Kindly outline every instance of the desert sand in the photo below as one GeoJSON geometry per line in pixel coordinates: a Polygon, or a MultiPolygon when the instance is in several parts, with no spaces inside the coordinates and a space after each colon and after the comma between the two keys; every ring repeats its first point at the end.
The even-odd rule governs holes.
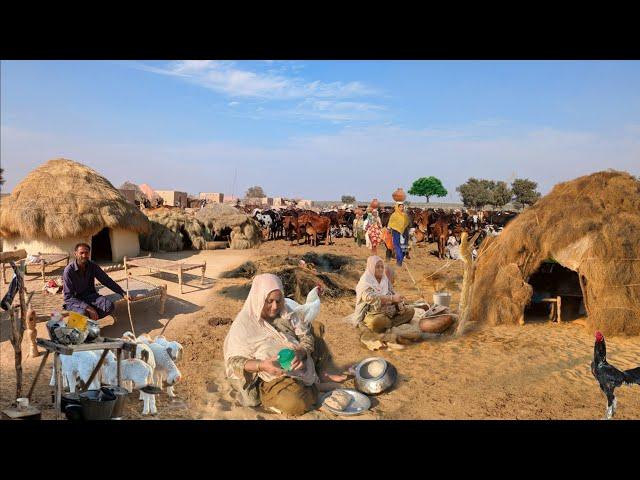
{"type": "MultiPolygon", "coordinates": [[[[301,419],[597,419],[604,417],[606,401],[590,371],[594,336],[577,321],[558,324],[543,320],[528,323],[524,326],[476,327],[461,337],[443,336],[407,346],[402,350],[369,351],[358,341],[358,332],[344,321],[344,317],[352,312],[355,296],[347,295],[336,298],[323,297],[319,320],[326,324],[326,340],[338,366],[344,367],[369,356],[382,356],[396,366],[400,376],[392,390],[372,398],[372,410],[355,417],[341,417],[319,410],[306,413],[301,419]]],[[[164,336],[184,344],[184,357],[178,365],[184,380],[175,387],[176,399],[161,394],[157,397],[158,415],[142,417],[137,392],[128,396],[126,419],[282,419],[280,414],[239,406],[223,376],[222,345],[230,323],[243,305],[248,279],[223,279],[218,276],[250,259],[263,267],[274,264],[283,256],[298,257],[309,251],[347,256],[354,260],[351,273],[346,280],[356,285],[355,273],[363,271],[368,251],[365,247],[357,247],[352,239],[335,239],[335,244],[328,247],[291,246],[285,240],[271,241],[254,250],[242,251],[227,250],[166,253],[158,256],[172,259],[207,260],[206,285],[201,285],[198,276],[186,276],[185,294],[180,296],[176,276],[136,268],[131,272],[155,283],[167,285],[169,295],[164,316],[160,316],[154,303],[132,306],[136,333],[159,334],[166,325],[164,336]]],[[[441,274],[452,296],[452,308],[457,308],[462,271],[462,262],[440,260],[431,254],[435,246],[420,245],[406,262],[421,291],[414,287],[405,267],[396,271],[396,289],[412,302],[424,297],[428,302],[437,284],[432,280],[441,274]],[[439,275],[426,278],[437,270],[439,275]]],[[[8,320],[0,324],[0,408],[6,408],[14,401],[15,389],[14,355],[8,336],[8,320]]],[[[622,370],[640,365],[640,338],[607,337],[608,361],[622,370]]],[[[615,419],[640,419],[640,386],[623,386],[615,390],[619,401],[615,419]]],[[[32,402],[41,409],[45,419],[55,418],[49,384],[52,363],[50,359],[39,380],[32,402]]],[[[116,311],[117,323],[102,330],[104,336],[116,337],[130,329],[126,305],[120,304],[116,311]]],[[[23,342],[25,394],[39,365],[40,358],[27,358],[28,345],[26,335],[23,342]]],[[[47,338],[45,326],[47,312],[39,311],[38,336],[47,338]]],[[[28,276],[27,288],[36,290],[42,286],[36,274],[28,276]]],[[[114,279],[123,278],[124,270],[110,273],[114,279]]],[[[344,386],[354,386],[350,379],[344,386]]]]}

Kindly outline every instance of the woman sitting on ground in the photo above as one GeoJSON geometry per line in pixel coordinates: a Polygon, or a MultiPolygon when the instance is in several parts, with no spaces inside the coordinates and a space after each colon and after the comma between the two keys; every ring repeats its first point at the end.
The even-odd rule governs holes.
{"type": "MultiPolygon", "coordinates": [[[[378,256],[370,256],[367,260],[367,266],[356,287],[356,306],[354,323],[366,329],[362,336],[371,337],[370,333],[383,334],[393,327],[409,322],[413,318],[414,308],[404,306],[404,297],[395,293],[388,277],[385,273],[384,261],[378,256]]],[[[394,341],[390,338],[383,338],[383,340],[394,341]]]]}
{"type": "Polygon", "coordinates": [[[340,382],[346,380],[346,376],[328,374],[323,370],[331,358],[323,338],[324,325],[316,320],[296,334],[290,318],[290,313],[284,301],[284,290],[281,280],[272,273],[255,276],[248,296],[242,309],[235,319],[224,342],[224,355],[226,374],[233,388],[240,393],[242,406],[256,406],[262,403],[263,407],[290,415],[301,415],[312,409],[316,401],[320,381],[340,382]],[[291,349],[295,352],[290,371],[284,372],[278,361],[278,352],[283,349],[291,349]]]}
{"type": "MultiPolygon", "coordinates": [[[[384,263],[379,256],[370,256],[367,260],[367,267],[356,288],[356,306],[354,322],[360,327],[364,329],[361,339],[366,346],[366,341],[377,340],[394,343],[403,339],[390,332],[391,328],[410,322],[413,318],[415,309],[404,305],[405,297],[395,293],[393,285],[394,273],[390,267],[385,267],[384,263]]],[[[454,322],[453,316],[447,315],[434,318],[424,318],[419,321],[419,331],[430,333],[440,333],[451,327],[454,322]]]]}

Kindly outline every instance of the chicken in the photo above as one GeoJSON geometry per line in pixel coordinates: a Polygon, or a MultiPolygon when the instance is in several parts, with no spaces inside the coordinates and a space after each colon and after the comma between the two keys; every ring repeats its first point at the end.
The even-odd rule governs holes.
{"type": "Polygon", "coordinates": [[[313,321],[318,315],[320,311],[320,296],[322,293],[322,287],[318,283],[307,295],[305,303],[301,305],[289,298],[285,298],[285,303],[290,311],[289,315],[296,335],[307,333],[313,321]]]}
{"type": "Polygon", "coordinates": [[[617,402],[614,392],[615,389],[623,384],[640,384],[640,367],[623,371],[621,371],[609,364],[606,359],[606,346],[604,338],[601,332],[596,331],[595,335],[596,339],[594,347],[594,357],[590,367],[593,375],[599,383],[600,387],[607,399],[608,404],[606,412],[605,419],[611,419],[615,414],[617,402]]]}

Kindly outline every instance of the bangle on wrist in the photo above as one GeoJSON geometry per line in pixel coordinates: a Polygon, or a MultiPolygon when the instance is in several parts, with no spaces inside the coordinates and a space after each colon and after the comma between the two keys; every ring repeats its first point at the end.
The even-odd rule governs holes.
{"type": "Polygon", "coordinates": [[[261,362],[260,360],[256,360],[257,361],[257,365],[256,366],[257,368],[256,373],[262,372],[261,371],[261,362]]]}

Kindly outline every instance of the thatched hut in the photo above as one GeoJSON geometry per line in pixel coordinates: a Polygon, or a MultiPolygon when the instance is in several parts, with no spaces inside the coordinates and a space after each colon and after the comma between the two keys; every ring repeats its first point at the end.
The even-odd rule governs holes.
{"type": "Polygon", "coordinates": [[[223,204],[213,204],[200,210],[196,213],[196,217],[208,228],[212,237],[230,239],[230,247],[233,249],[246,249],[258,247],[262,240],[261,228],[259,223],[253,218],[239,210],[231,206],[223,204]]]}
{"type": "Polygon", "coordinates": [[[163,207],[144,209],[143,211],[151,223],[151,231],[147,234],[141,234],[140,240],[143,249],[150,251],[178,251],[188,249],[206,249],[205,227],[192,215],[179,207],[163,207]]]}
{"type": "Polygon", "coordinates": [[[469,318],[473,321],[483,321],[493,325],[508,323],[526,322],[525,309],[531,309],[533,299],[540,296],[536,289],[543,290],[542,296],[562,296],[564,290],[573,290],[568,298],[580,296],[587,318],[587,326],[592,330],[599,329],[606,334],[640,335],[640,182],[627,172],[607,171],[599,172],[556,185],[551,192],[510,222],[501,235],[483,245],[479,253],[471,292],[469,318]]]}
{"type": "Polygon", "coordinates": [[[16,186],[10,197],[3,200],[0,216],[0,233],[4,238],[4,249],[25,249],[28,254],[45,253],[71,253],[78,242],[86,242],[92,246],[92,258],[96,260],[119,261],[125,256],[134,256],[139,254],[138,234],[149,230],[149,222],[136,206],[128,202],[108,180],[91,168],[71,160],[61,158],[48,161],[31,172],[16,186]]]}

